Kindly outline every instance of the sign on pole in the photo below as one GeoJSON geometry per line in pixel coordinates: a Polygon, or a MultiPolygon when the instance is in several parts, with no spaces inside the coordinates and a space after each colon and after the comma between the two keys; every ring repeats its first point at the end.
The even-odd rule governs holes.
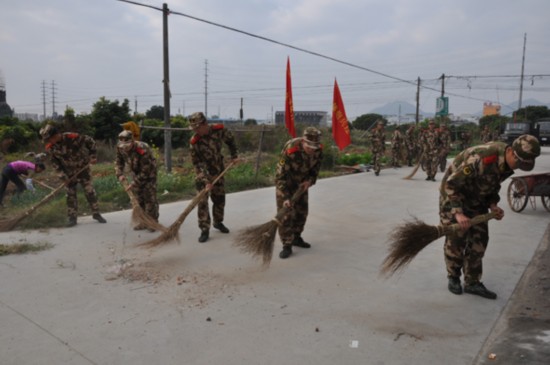
{"type": "Polygon", "coordinates": [[[438,116],[446,116],[448,115],[449,107],[449,102],[448,97],[438,97],[436,101],[436,113],[434,113],[438,116]]]}

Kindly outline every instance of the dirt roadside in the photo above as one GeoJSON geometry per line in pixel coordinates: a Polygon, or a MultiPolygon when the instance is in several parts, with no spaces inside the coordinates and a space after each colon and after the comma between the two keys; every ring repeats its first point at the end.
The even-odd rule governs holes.
{"type": "Polygon", "coordinates": [[[478,365],[495,364],[518,365],[516,364],[542,365],[550,364],[550,224],[532,260],[526,269],[504,310],[473,364],[478,365]]]}

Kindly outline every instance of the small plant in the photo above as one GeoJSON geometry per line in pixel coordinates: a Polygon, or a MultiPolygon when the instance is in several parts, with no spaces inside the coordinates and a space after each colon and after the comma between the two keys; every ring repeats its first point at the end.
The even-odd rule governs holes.
{"type": "Polygon", "coordinates": [[[30,243],[24,242],[26,243],[6,244],[0,244],[0,256],[4,256],[12,254],[22,254],[30,252],[36,252],[41,251],[52,248],[54,246],[50,243],[44,242],[34,243],[30,243]]]}

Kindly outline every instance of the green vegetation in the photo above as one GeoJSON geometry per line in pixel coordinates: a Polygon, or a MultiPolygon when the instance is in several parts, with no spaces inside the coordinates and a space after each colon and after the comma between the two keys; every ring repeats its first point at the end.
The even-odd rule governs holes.
{"type": "Polygon", "coordinates": [[[24,242],[26,243],[6,244],[0,244],[0,256],[4,256],[12,254],[22,254],[30,252],[36,252],[41,251],[52,248],[54,246],[50,243],[44,242],[34,243],[30,243],[24,242]]]}

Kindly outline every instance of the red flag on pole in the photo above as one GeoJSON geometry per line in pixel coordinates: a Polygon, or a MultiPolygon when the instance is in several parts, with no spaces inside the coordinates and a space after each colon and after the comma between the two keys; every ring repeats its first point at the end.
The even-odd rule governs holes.
{"type": "Polygon", "coordinates": [[[289,57],[287,59],[286,82],[286,87],[285,110],[285,124],[288,131],[290,135],[294,138],[296,138],[296,135],[294,123],[294,113],[292,93],[291,76],[289,57]]]}
{"type": "Polygon", "coordinates": [[[333,103],[332,120],[332,129],[333,137],[339,149],[342,150],[351,143],[351,139],[349,125],[347,117],[345,111],[344,106],[338,85],[335,78],[334,89],[333,103]]]}

